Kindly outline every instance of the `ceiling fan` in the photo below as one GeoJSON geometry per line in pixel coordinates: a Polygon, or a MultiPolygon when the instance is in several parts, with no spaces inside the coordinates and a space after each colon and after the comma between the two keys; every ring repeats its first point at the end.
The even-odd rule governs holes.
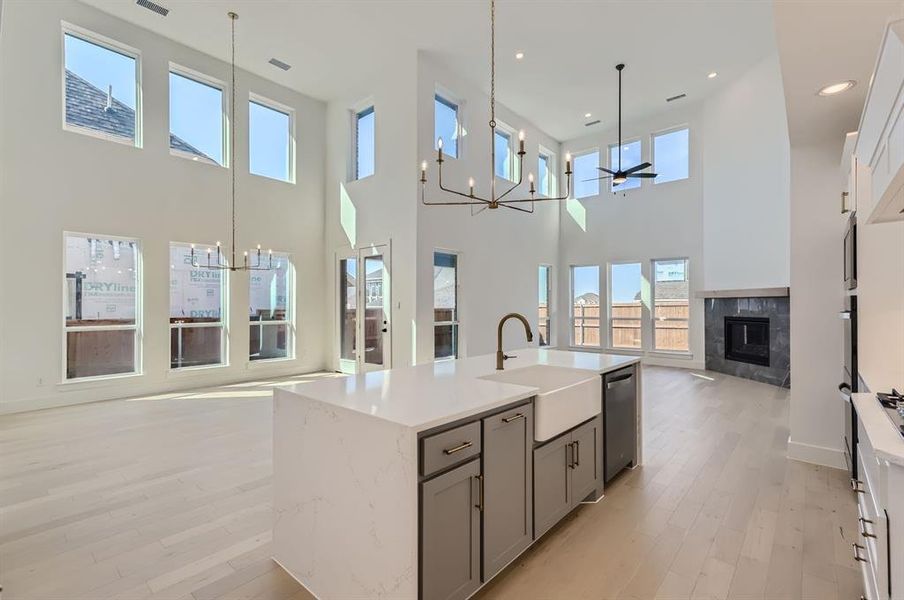
{"type": "Polygon", "coordinates": [[[622,89],[622,72],[625,67],[621,62],[615,67],[618,72],[619,87],[618,106],[618,167],[616,171],[611,170],[603,167],[598,167],[599,170],[609,174],[601,177],[584,181],[593,181],[612,178],[613,187],[623,184],[630,178],[642,179],[647,178],[651,179],[656,177],[657,173],[642,173],[638,172],[653,166],[648,162],[644,162],[626,169],[622,169],[622,124],[621,111],[622,89]]]}

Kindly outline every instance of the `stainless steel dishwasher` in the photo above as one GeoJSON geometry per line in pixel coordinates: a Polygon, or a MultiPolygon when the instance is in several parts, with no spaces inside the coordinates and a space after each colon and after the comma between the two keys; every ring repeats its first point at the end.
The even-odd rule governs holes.
{"type": "Polygon", "coordinates": [[[636,459],[637,428],[636,409],[636,368],[632,366],[605,374],[603,396],[604,434],[604,481],[608,482],[624,468],[634,463],[636,459]]]}

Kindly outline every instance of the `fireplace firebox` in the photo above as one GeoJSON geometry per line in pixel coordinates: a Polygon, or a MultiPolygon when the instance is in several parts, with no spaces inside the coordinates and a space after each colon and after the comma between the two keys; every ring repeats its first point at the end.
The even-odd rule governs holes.
{"type": "Polygon", "coordinates": [[[770,366],[770,345],[769,318],[745,317],[736,317],[724,316],[725,359],[757,365],[770,366]]]}

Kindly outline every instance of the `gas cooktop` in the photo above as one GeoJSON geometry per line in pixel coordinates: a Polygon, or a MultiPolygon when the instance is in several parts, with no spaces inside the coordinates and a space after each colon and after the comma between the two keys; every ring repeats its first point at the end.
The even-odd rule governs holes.
{"type": "Polygon", "coordinates": [[[878,393],[877,398],[899,433],[904,437],[904,396],[895,389],[888,393],[878,393]]]}

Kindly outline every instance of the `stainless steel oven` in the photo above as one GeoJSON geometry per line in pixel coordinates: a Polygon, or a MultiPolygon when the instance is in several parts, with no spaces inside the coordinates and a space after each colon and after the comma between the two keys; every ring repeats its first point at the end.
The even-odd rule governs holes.
{"type": "Polygon", "coordinates": [[[852,479],[857,479],[857,415],[850,394],[857,393],[859,385],[859,379],[857,361],[857,295],[848,295],[845,299],[845,308],[839,313],[843,326],[843,349],[844,363],[842,373],[842,380],[838,387],[841,397],[844,402],[845,425],[844,436],[844,448],[845,456],[852,479]]]}

